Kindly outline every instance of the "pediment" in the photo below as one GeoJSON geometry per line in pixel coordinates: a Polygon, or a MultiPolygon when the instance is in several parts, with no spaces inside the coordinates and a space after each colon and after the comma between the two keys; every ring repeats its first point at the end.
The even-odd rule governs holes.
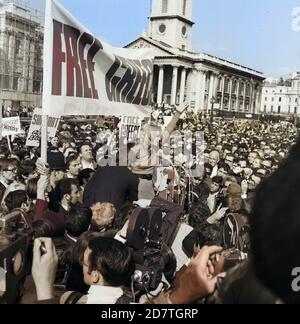
{"type": "Polygon", "coordinates": [[[169,49],[171,50],[166,49],[162,44],[159,44],[159,42],[149,39],[143,38],[145,37],[141,37],[136,40],[125,46],[125,48],[136,49],[150,48],[155,50],[157,56],[163,56],[170,55],[174,55],[171,48],[169,49]]]}

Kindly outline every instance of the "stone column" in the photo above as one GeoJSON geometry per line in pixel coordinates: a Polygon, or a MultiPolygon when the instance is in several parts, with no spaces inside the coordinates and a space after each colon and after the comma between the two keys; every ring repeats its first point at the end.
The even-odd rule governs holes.
{"type": "Polygon", "coordinates": [[[256,105],[255,110],[254,108],[254,113],[260,113],[261,100],[262,92],[262,88],[259,86],[257,90],[256,105]]]}
{"type": "Polygon", "coordinates": [[[178,73],[178,66],[174,66],[173,69],[172,82],[171,99],[171,105],[175,105],[176,103],[177,89],[178,73]]]}
{"type": "Polygon", "coordinates": [[[209,89],[208,104],[209,107],[210,103],[210,102],[213,96],[215,96],[216,92],[215,91],[215,74],[213,72],[209,72],[211,73],[210,76],[209,89]]]}
{"type": "Polygon", "coordinates": [[[221,91],[221,98],[220,109],[223,110],[224,108],[224,102],[225,86],[225,81],[227,77],[228,76],[224,75],[222,76],[221,91]]]}
{"type": "Polygon", "coordinates": [[[186,69],[183,67],[181,74],[181,78],[180,93],[180,104],[184,102],[185,93],[186,79],[186,69]]]}
{"type": "Polygon", "coordinates": [[[204,104],[205,90],[206,76],[206,72],[201,70],[197,70],[196,85],[196,89],[195,102],[196,112],[199,112],[204,110],[204,104]]]}
{"type": "Polygon", "coordinates": [[[240,79],[238,79],[237,82],[237,90],[236,88],[237,94],[237,98],[235,110],[238,111],[239,111],[240,95],[239,97],[240,87],[240,79]]]}
{"type": "Polygon", "coordinates": [[[253,88],[254,86],[252,82],[250,82],[250,86],[249,101],[249,113],[252,113],[253,109],[253,102],[254,88],[253,88]]]}
{"type": "Polygon", "coordinates": [[[233,85],[233,81],[232,77],[230,77],[229,88],[229,104],[228,108],[230,112],[231,111],[232,103],[232,93],[233,85]]]}
{"type": "Polygon", "coordinates": [[[162,65],[160,66],[159,67],[159,72],[158,85],[157,102],[158,105],[162,105],[163,99],[163,94],[164,78],[164,66],[162,65]]]}
{"type": "Polygon", "coordinates": [[[243,112],[247,111],[246,110],[246,93],[247,87],[247,83],[245,80],[244,85],[244,95],[243,108],[243,112]]]}

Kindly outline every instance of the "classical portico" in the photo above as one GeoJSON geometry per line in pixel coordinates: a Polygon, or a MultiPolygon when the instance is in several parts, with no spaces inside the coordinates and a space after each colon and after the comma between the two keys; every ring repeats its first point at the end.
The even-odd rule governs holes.
{"type": "Polygon", "coordinates": [[[190,102],[190,107],[197,112],[208,112],[211,108],[211,102],[213,97],[221,111],[236,112],[251,114],[259,111],[262,85],[264,78],[262,73],[252,69],[208,54],[191,52],[192,18],[192,0],[152,0],[152,11],[150,17],[149,31],[138,39],[125,47],[130,48],[136,48],[149,47],[157,49],[157,55],[154,60],[153,99],[158,106],[179,104],[186,100],[190,102]]]}

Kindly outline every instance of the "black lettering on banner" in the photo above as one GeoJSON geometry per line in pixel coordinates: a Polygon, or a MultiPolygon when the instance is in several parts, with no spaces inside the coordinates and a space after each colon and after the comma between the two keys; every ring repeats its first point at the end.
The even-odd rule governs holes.
{"type": "Polygon", "coordinates": [[[152,90],[153,61],[145,59],[143,60],[131,60],[121,57],[115,56],[115,61],[107,73],[105,82],[106,84],[106,91],[109,101],[121,102],[139,105],[148,105],[150,102],[152,90]]]}
{"type": "Polygon", "coordinates": [[[114,63],[109,70],[106,75],[106,90],[108,98],[111,101],[116,101],[115,90],[115,86],[120,80],[120,78],[115,76],[116,71],[117,72],[121,65],[121,61],[116,57],[116,59],[114,63]]]}
{"type": "Polygon", "coordinates": [[[136,94],[138,90],[138,88],[141,84],[142,74],[142,70],[140,69],[140,65],[139,61],[135,60],[133,62],[135,66],[137,72],[135,80],[133,87],[130,92],[128,96],[129,96],[130,103],[134,103],[136,96],[136,94]]]}
{"type": "Polygon", "coordinates": [[[121,96],[121,100],[122,102],[126,102],[126,96],[132,87],[136,76],[136,71],[130,60],[128,60],[128,65],[129,67],[126,72],[123,79],[120,83],[122,84],[122,83],[126,84],[125,88],[124,88],[121,96]]]}
{"type": "Polygon", "coordinates": [[[147,73],[151,76],[147,78],[147,81],[145,87],[145,92],[143,96],[142,103],[140,104],[145,105],[149,105],[151,101],[152,89],[153,76],[152,72],[153,68],[153,61],[149,60],[144,60],[144,68],[147,69],[147,73]]]}
{"type": "Polygon", "coordinates": [[[53,19],[53,59],[52,82],[52,95],[61,96],[62,94],[62,86],[63,74],[66,74],[66,82],[65,86],[66,90],[66,95],[70,97],[88,98],[99,99],[99,95],[95,85],[94,75],[95,65],[94,60],[96,55],[103,47],[100,41],[89,34],[83,33],[79,30],[71,26],[63,24],[53,19]],[[88,46],[86,60],[85,58],[85,50],[88,46]],[[63,43],[65,48],[65,53],[63,47],[63,43]]]}

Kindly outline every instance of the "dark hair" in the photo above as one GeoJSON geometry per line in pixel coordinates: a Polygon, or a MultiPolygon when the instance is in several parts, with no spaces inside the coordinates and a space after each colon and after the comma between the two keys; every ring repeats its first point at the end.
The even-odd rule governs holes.
{"type": "Polygon", "coordinates": [[[8,194],[5,199],[5,203],[9,211],[11,211],[22,206],[22,204],[27,202],[27,196],[25,191],[21,190],[16,190],[18,191],[13,191],[8,194]]]}
{"type": "Polygon", "coordinates": [[[6,158],[8,157],[10,152],[9,151],[8,147],[5,145],[0,145],[0,155],[2,155],[6,158]]]}
{"type": "Polygon", "coordinates": [[[26,191],[28,198],[32,200],[36,200],[37,198],[37,185],[39,178],[33,178],[29,180],[28,181],[26,187],[26,191]]]}
{"type": "Polygon", "coordinates": [[[72,185],[76,185],[74,186],[78,187],[78,181],[74,179],[61,179],[56,185],[53,196],[53,202],[58,202],[60,203],[65,195],[67,194],[71,194],[72,186],[72,185]]]}
{"type": "Polygon", "coordinates": [[[79,237],[82,234],[87,231],[90,225],[92,216],[92,212],[90,208],[86,207],[82,206],[84,205],[76,204],[78,205],[72,207],[69,212],[67,217],[66,224],[66,229],[68,233],[69,234],[73,236],[79,237]]]}
{"type": "Polygon", "coordinates": [[[217,169],[225,169],[223,170],[227,173],[229,173],[230,169],[230,166],[226,163],[225,163],[223,159],[219,164],[219,168],[217,169]]]}
{"type": "Polygon", "coordinates": [[[90,241],[88,246],[91,251],[89,258],[89,270],[91,271],[96,270],[100,272],[104,279],[105,283],[113,287],[117,287],[128,284],[130,279],[134,272],[135,267],[132,255],[129,247],[112,238],[102,237],[98,237],[100,238],[95,238],[90,241]]]}
{"type": "Polygon", "coordinates": [[[212,164],[206,163],[204,165],[204,176],[210,176],[212,174],[213,168],[211,165],[212,164]]]}
{"type": "Polygon", "coordinates": [[[249,262],[245,262],[239,266],[234,268],[228,272],[218,291],[221,304],[233,305],[238,304],[276,304],[278,298],[274,295],[265,287],[264,287],[256,277],[252,268],[249,262]]]}
{"type": "Polygon", "coordinates": [[[87,183],[95,172],[93,169],[85,169],[81,170],[78,176],[78,180],[80,185],[83,186],[87,184],[87,183]]]}
{"type": "Polygon", "coordinates": [[[300,241],[300,201],[299,197],[300,185],[300,142],[299,140],[287,160],[277,171],[258,186],[251,217],[251,242],[253,250],[253,260],[257,276],[263,283],[280,297],[285,303],[300,303],[300,294],[293,291],[291,285],[293,279],[292,272],[295,267],[300,265],[300,255],[299,251],[300,241]]]}
{"type": "Polygon", "coordinates": [[[89,244],[90,240],[94,238],[99,237],[102,235],[100,234],[102,233],[89,231],[82,234],[78,239],[75,245],[72,250],[72,262],[82,264],[83,262],[84,253],[89,244]]]}
{"type": "Polygon", "coordinates": [[[71,154],[67,157],[66,162],[66,170],[69,170],[70,166],[70,164],[74,161],[78,160],[78,155],[72,154],[71,154]]]}
{"type": "Polygon", "coordinates": [[[35,171],[36,167],[34,162],[30,160],[25,160],[20,163],[18,167],[18,174],[19,178],[23,179],[23,181],[25,177],[26,178],[35,171]]]}
{"type": "Polygon", "coordinates": [[[55,231],[52,222],[47,219],[37,219],[39,220],[35,220],[32,225],[33,229],[33,234],[35,238],[47,237],[52,238],[54,237],[55,231]]]}
{"type": "Polygon", "coordinates": [[[218,176],[216,176],[212,178],[212,182],[218,184],[219,186],[223,186],[224,182],[222,177],[218,176]]]}

